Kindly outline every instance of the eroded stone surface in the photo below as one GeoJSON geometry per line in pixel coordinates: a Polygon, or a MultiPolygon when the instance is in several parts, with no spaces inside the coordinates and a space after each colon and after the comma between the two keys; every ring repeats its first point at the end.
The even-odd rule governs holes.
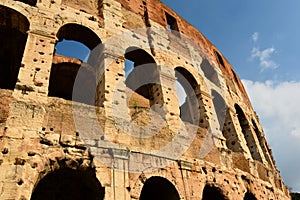
{"type": "Polygon", "coordinates": [[[185,199],[209,199],[211,194],[223,199],[289,199],[289,193],[280,176],[256,114],[253,110],[244,88],[228,61],[220,53],[202,34],[169,8],[158,0],[96,0],[59,0],[21,1],[5,0],[0,2],[0,39],[6,43],[0,52],[1,60],[6,60],[0,67],[0,199],[37,199],[52,195],[74,199],[156,199],[160,198],[185,199]],[[64,39],[75,40],[86,45],[92,52],[86,62],[78,59],[55,54],[55,44],[64,39]],[[185,103],[179,106],[175,83],[177,79],[185,88],[187,95],[185,103]],[[126,77],[124,68],[129,59],[134,63],[136,74],[126,77]],[[161,195],[157,196],[151,190],[161,195]]]}

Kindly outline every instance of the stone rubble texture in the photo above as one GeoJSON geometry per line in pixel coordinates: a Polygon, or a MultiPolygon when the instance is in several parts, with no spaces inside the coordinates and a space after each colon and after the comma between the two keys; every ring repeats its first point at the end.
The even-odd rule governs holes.
{"type": "Polygon", "coordinates": [[[253,109],[243,86],[230,64],[210,41],[180,16],[158,0],[0,0],[0,27],[1,43],[0,58],[6,60],[0,67],[0,200],[55,199],[133,199],[215,199],[219,194],[221,199],[239,200],[243,199],[276,200],[290,199],[290,194],[282,180],[265,137],[257,115],[253,109]],[[87,63],[77,59],[55,54],[55,45],[62,39],[76,40],[84,44],[93,51],[87,63]],[[183,75],[191,85],[195,102],[189,101],[180,108],[174,82],[181,79],[177,74],[183,75]],[[136,63],[155,62],[150,71],[142,73],[140,78],[135,77],[126,79],[124,68],[126,59],[137,59],[136,63]],[[72,100],[72,87],[78,70],[85,78],[77,86],[83,94],[72,100]],[[137,90],[127,87],[129,83],[135,84],[150,77],[156,77],[157,82],[137,90]],[[141,50],[132,54],[124,52],[130,47],[141,50]],[[160,112],[152,112],[152,105],[158,105],[160,112]],[[226,110],[220,114],[218,106],[222,105],[226,106],[226,110]],[[198,114],[195,124],[190,121],[198,114]],[[168,22],[172,30],[168,31],[168,22]],[[97,44],[104,44],[99,49],[97,44]],[[87,99],[92,92],[92,99],[87,99]]]}

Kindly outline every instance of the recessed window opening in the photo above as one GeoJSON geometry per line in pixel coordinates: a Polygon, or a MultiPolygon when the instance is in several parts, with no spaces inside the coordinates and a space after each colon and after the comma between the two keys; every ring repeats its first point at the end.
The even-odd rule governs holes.
{"type": "Polygon", "coordinates": [[[204,188],[202,198],[202,200],[228,200],[228,199],[223,193],[221,189],[212,185],[207,184],[204,188]]]}
{"type": "Polygon", "coordinates": [[[178,26],[177,21],[174,17],[167,13],[165,13],[167,22],[167,25],[168,31],[178,36],[179,36],[179,30],[178,26]]]}
{"type": "Polygon", "coordinates": [[[253,195],[255,194],[250,193],[252,192],[247,191],[244,197],[244,200],[257,200],[257,198],[253,195]]]}
{"type": "Polygon", "coordinates": [[[157,177],[152,177],[148,179],[147,180],[144,185],[139,199],[142,200],[180,200],[180,196],[179,196],[178,192],[173,184],[165,178],[156,176],[157,177]]]}
{"type": "Polygon", "coordinates": [[[198,120],[200,115],[199,102],[196,96],[196,88],[198,88],[198,86],[197,82],[191,73],[186,70],[185,68],[181,67],[176,67],[175,70],[175,76],[177,79],[175,83],[177,90],[177,95],[179,102],[180,116],[183,121],[189,122],[193,124],[198,124],[199,122],[198,120]]]}
{"type": "Polygon", "coordinates": [[[98,48],[101,43],[100,39],[93,31],[88,28],[78,24],[66,24],[60,28],[57,34],[58,42],[56,45],[56,49],[51,70],[48,94],[50,96],[58,97],[91,105],[96,105],[96,92],[100,93],[102,91],[95,91],[99,88],[103,88],[104,84],[103,80],[101,85],[97,85],[95,76],[98,66],[93,62],[94,57],[100,57],[101,53],[101,48],[98,48]],[[93,50],[93,55],[92,60],[89,56],[93,50]],[[95,56],[95,51],[98,55],[95,56]]]}
{"type": "Polygon", "coordinates": [[[238,78],[235,72],[232,70],[232,71],[234,78],[235,82],[236,80],[236,83],[239,83],[238,78]]]}
{"type": "Polygon", "coordinates": [[[214,52],[220,65],[225,68],[225,65],[222,57],[219,52],[215,51],[214,52]]]}
{"type": "Polygon", "coordinates": [[[33,192],[31,196],[31,200],[52,200],[56,199],[67,200],[85,200],[89,199],[98,200],[103,200],[105,195],[105,191],[101,184],[96,177],[95,173],[81,171],[68,169],[62,169],[49,173],[45,177],[41,179],[35,187],[33,192]]]}
{"type": "Polygon", "coordinates": [[[13,90],[16,84],[19,71],[27,39],[27,32],[29,29],[29,22],[25,16],[18,12],[9,8],[0,5],[0,12],[1,16],[0,23],[0,57],[1,61],[0,70],[0,88],[13,90]]]}
{"type": "Polygon", "coordinates": [[[131,96],[127,99],[129,107],[133,107],[137,108],[141,107],[148,108],[152,107],[154,105],[163,105],[162,91],[159,76],[159,69],[154,60],[147,52],[139,48],[135,47],[128,47],[125,53],[125,59],[126,59],[124,68],[126,80],[125,81],[126,87],[133,92],[131,96]]]}
{"type": "Polygon", "coordinates": [[[254,120],[252,118],[252,122],[254,129],[255,132],[258,140],[259,142],[265,157],[270,165],[274,164],[272,162],[272,160],[271,155],[269,153],[265,143],[262,138],[262,135],[257,126],[254,120]]]}
{"type": "Polygon", "coordinates": [[[225,101],[224,99],[217,91],[213,90],[212,89],[211,94],[213,99],[213,103],[217,117],[220,126],[220,130],[224,129],[223,128],[226,116],[226,110],[227,110],[225,101]]]}
{"type": "Polygon", "coordinates": [[[257,148],[254,137],[250,128],[249,122],[248,121],[243,111],[239,105],[235,104],[236,115],[237,115],[240,126],[245,139],[250,152],[253,159],[261,162],[262,160],[257,148]]]}

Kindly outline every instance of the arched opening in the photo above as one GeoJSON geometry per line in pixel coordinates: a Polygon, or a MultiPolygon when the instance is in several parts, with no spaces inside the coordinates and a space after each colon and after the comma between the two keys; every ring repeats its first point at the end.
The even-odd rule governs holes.
{"type": "Polygon", "coordinates": [[[273,164],[271,156],[268,151],[268,148],[266,146],[265,140],[262,135],[257,126],[254,120],[252,118],[252,122],[254,130],[256,134],[257,138],[259,142],[265,157],[270,165],[272,166],[273,164]]]}
{"type": "Polygon", "coordinates": [[[69,169],[60,169],[62,170],[55,171],[48,174],[43,178],[39,181],[34,190],[31,197],[31,200],[84,200],[88,199],[99,200],[104,200],[105,191],[101,184],[96,177],[95,173],[69,169]]]}
{"type": "Polygon", "coordinates": [[[252,132],[248,121],[243,111],[239,105],[235,104],[234,106],[236,111],[236,114],[238,118],[239,124],[240,126],[245,139],[250,152],[253,159],[261,162],[262,160],[260,154],[259,154],[257,146],[252,132]]]}
{"type": "Polygon", "coordinates": [[[189,122],[193,124],[199,124],[199,119],[200,111],[199,106],[201,102],[197,100],[197,90],[199,90],[199,86],[197,82],[191,73],[184,68],[182,67],[176,67],[175,70],[175,76],[177,79],[176,83],[177,89],[177,93],[179,101],[180,107],[180,116],[183,122],[184,121],[189,122]]]}
{"type": "Polygon", "coordinates": [[[228,199],[223,193],[221,189],[212,185],[207,184],[207,186],[206,184],[203,191],[202,200],[228,200],[228,199]]]}
{"type": "Polygon", "coordinates": [[[253,193],[252,195],[252,193],[248,191],[245,193],[244,200],[257,200],[257,199],[254,195],[253,193]]]}
{"type": "Polygon", "coordinates": [[[48,94],[50,96],[63,98],[67,100],[71,100],[92,105],[96,105],[96,91],[104,93],[104,82],[100,79],[97,81],[103,85],[97,85],[96,80],[96,72],[98,67],[91,58],[89,58],[91,51],[95,49],[100,51],[100,48],[96,48],[101,42],[100,38],[91,30],[81,25],[75,24],[66,24],[60,28],[57,34],[58,42],[55,47],[56,49],[52,64],[50,78],[48,94]],[[75,87],[76,91],[73,91],[75,87]]]}
{"type": "Polygon", "coordinates": [[[225,64],[224,63],[223,58],[218,51],[214,51],[215,54],[218,62],[221,66],[225,68],[225,64]]]}
{"type": "Polygon", "coordinates": [[[91,50],[93,50],[97,45],[101,43],[101,41],[99,37],[90,29],[81,25],[77,24],[74,24],[70,23],[72,24],[67,24],[61,27],[58,32],[57,35],[58,40],[59,42],[63,40],[63,39],[67,40],[76,41],[81,43],[91,50]]]}
{"type": "Polygon", "coordinates": [[[222,130],[224,125],[226,115],[226,111],[227,109],[226,104],[224,99],[217,91],[213,90],[211,90],[211,92],[213,103],[217,117],[220,126],[220,130],[222,130]]]}
{"type": "Polygon", "coordinates": [[[220,86],[220,82],[218,77],[218,73],[217,72],[214,68],[209,62],[207,59],[203,59],[203,60],[200,66],[203,72],[205,77],[210,81],[215,84],[215,85],[220,86]]]}
{"type": "Polygon", "coordinates": [[[231,116],[230,114],[230,110],[228,109],[226,109],[226,113],[224,125],[222,131],[223,136],[226,138],[226,146],[231,150],[234,152],[241,152],[243,151],[241,145],[235,128],[233,123],[231,122],[233,121],[231,116]]]}
{"type": "Polygon", "coordinates": [[[142,200],[178,200],[181,198],[180,197],[174,185],[166,179],[162,177],[156,177],[158,176],[154,177],[148,178],[144,185],[139,199],[142,200]]]}
{"type": "Polygon", "coordinates": [[[239,80],[235,72],[232,70],[232,72],[234,79],[237,84],[239,84],[239,80]]]}
{"type": "Polygon", "coordinates": [[[36,6],[37,0],[17,0],[15,1],[19,1],[32,6],[36,6]]]}
{"type": "Polygon", "coordinates": [[[0,58],[1,62],[0,69],[0,88],[13,90],[16,84],[19,71],[27,39],[27,32],[29,29],[29,22],[25,16],[18,12],[12,9],[0,5],[0,58]]]}
{"type": "Polygon", "coordinates": [[[154,105],[161,107],[163,104],[162,88],[161,87],[159,73],[160,70],[152,56],[145,51],[139,48],[135,47],[130,47],[126,49],[125,56],[126,61],[124,66],[126,79],[125,83],[127,88],[132,91],[131,95],[127,97],[127,101],[130,108],[137,108],[142,107],[155,109],[154,105]]]}

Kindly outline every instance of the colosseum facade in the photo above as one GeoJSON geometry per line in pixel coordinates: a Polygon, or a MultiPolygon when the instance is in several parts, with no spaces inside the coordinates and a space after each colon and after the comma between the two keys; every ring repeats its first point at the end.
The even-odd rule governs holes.
{"type": "Polygon", "coordinates": [[[184,199],[251,200],[281,200],[290,199],[289,191],[282,181],[258,118],[252,107],[241,81],[221,52],[196,29],[172,10],[158,0],[0,0],[0,57],[1,61],[0,74],[0,199],[6,200],[81,200],[85,199],[110,200],[184,199]],[[75,41],[87,47],[91,53],[84,60],[57,53],[57,44],[68,40],[75,41]]]}

